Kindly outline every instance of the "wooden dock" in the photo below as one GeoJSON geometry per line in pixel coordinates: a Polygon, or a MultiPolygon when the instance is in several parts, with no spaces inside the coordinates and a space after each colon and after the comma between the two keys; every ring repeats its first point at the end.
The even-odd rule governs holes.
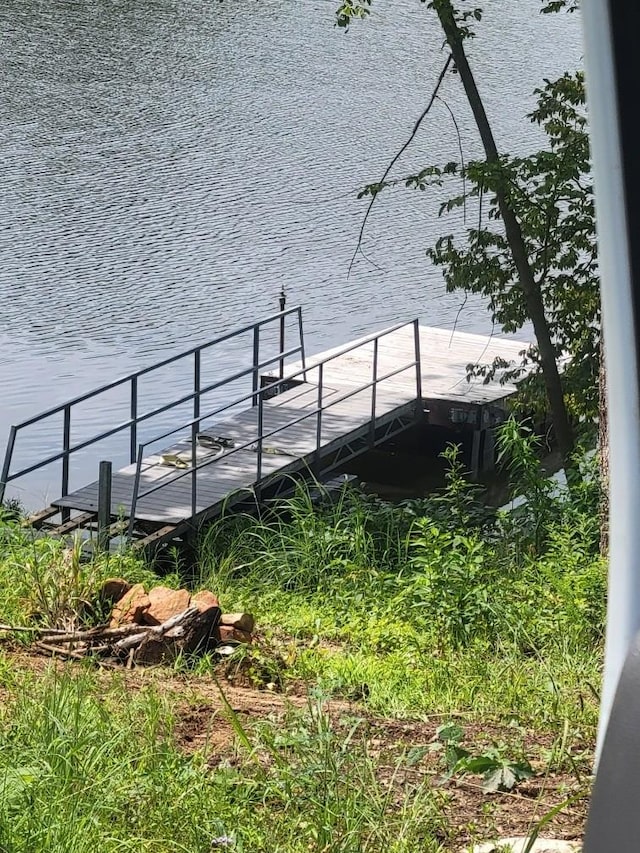
{"type": "MultiPolygon", "coordinates": [[[[224,379],[202,389],[199,380],[200,351],[229,338],[230,334],[178,357],[193,357],[195,366],[194,417],[158,450],[158,441],[135,444],[137,423],[149,415],[138,413],[132,396],[132,418],[117,428],[130,434],[131,463],[111,476],[109,506],[105,508],[97,480],[73,492],[67,490],[69,458],[76,449],[69,444],[62,452],[63,482],[60,496],[36,518],[36,524],[46,524],[59,513],[63,521],[52,528],[59,535],[81,527],[95,527],[99,509],[108,534],[122,533],[124,519],[130,535],[145,545],[171,539],[221,514],[240,501],[276,493],[299,477],[325,477],[348,460],[421,422],[464,425],[479,436],[493,425],[489,414],[516,390],[514,386],[466,381],[467,365],[499,356],[507,361],[517,360],[525,344],[502,338],[493,338],[421,326],[416,321],[387,329],[310,357],[305,356],[300,308],[274,315],[276,322],[296,310],[300,319],[300,344],[287,351],[282,345],[274,359],[260,360],[259,334],[254,332],[254,358],[252,367],[244,372],[251,378],[252,388],[243,405],[218,407],[212,416],[200,410],[201,396],[213,387],[224,386],[224,379]],[[285,363],[281,378],[263,370],[263,366],[285,363]]],[[[11,455],[2,472],[4,484],[25,472],[10,474],[11,455]]],[[[75,400],[41,416],[64,412],[66,423],[75,400]]],[[[37,421],[40,416],[12,429],[10,451],[19,429],[37,421]]],[[[114,384],[129,382],[135,390],[137,373],[114,384]]]]}

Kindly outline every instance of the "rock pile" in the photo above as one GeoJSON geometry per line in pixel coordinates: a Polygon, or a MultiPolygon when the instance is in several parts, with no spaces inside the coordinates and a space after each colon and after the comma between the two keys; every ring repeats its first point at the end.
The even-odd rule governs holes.
{"type": "Polygon", "coordinates": [[[66,632],[59,631],[43,632],[37,645],[41,650],[74,658],[80,658],[93,655],[128,664],[157,664],[174,660],[181,654],[201,654],[219,647],[239,643],[251,643],[254,626],[254,618],[248,613],[222,614],[218,599],[212,592],[205,590],[192,595],[187,589],[174,590],[163,586],[156,586],[147,591],[142,584],[132,585],[120,578],[106,580],[99,594],[99,601],[103,610],[111,609],[108,624],[84,631],[66,632]]]}

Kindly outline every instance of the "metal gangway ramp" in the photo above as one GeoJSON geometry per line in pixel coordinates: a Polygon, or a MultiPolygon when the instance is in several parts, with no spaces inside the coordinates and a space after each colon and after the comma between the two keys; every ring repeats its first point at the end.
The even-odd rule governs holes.
{"type": "Polygon", "coordinates": [[[312,364],[306,359],[301,307],[295,307],[272,315],[111,382],[11,427],[0,480],[0,500],[8,484],[52,463],[61,463],[60,495],[29,521],[59,537],[81,528],[99,532],[104,545],[111,537],[127,535],[136,547],[154,546],[193,530],[250,496],[258,500],[290,485],[296,477],[322,477],[350,459],[421,421],[424,412],[420,347],[421,331],[417,320],[399,324],[314,357],[312,364]],[[128,388],[130,403],[128,419],[74,444],[71,437],[74,412],[79,405],[100,405],[98,397],[109,390],[128,388]],[[129,464],[111,474],[109,462],[102,461],[98,480],[70,491],[70,467],[75,456],[111,436],[120,436],[128,446],[129,464]],[[176,362],[191,363],[193,382],[178,398],[141,412],[138,380],[176,362]],[[12,466],[16,442],[27,429],[62,416],[63,425],[60,450],[14,471],[12,466]],[[251,336],[251,364],[206,383],[202,383],[202,355],[243,335],[251,336]],[[138,440],[139,424],[186,404],[192,406],[192,416],[142,442],[138,440]],[[274,325],[280,329],[280,344],[275,355],[264,358],[261,347],[263,330],[274,325]],[[203,398],[214,391],[221,396],[245,380],[248,389],[207,410],[203,398]],[[284,322],[294,320],[298,338],[294,347],[284,348],[284,322]]]}

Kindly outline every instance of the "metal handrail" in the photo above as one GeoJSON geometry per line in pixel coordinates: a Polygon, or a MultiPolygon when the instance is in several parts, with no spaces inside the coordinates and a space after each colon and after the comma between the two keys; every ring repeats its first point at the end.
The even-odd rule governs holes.
{"type": "Polygon", "coordinates": [[[137,436],[137,424],[192,400],[194,401],[194,417],[198,417],[202,395],[251,374],[255,391],[257,387],[259,369],[300,352],[301,362],[305,365],[305,351],[301,307],[297,306],[277,313],[227,333],[205,343],[162,360],[76,397],[11,427],[0,478],[0,502],[3,498],[6,484],[61,459],[63,463],[61,493],[63,497],[68,493],[70,456],[74,453],[113,435],[128,429],[130,433],[130,462],[136,462],[137,436]],[[71,414],[73,406],[86,401],[107,391],[127,383],[131,385],[130,418],[123,422],[75,445],[71,446],[71,414]],[[194,390],[174,401],[138,415],[138,399],[137,384],[139,378],[168,365],[190,356],[194,356],[194,390]],[[19,431],[63,412],[63,447],[61,451],[14,473],[10,471],[17,436],[19,431]],[[253,343],[254,357],[252,366],[204,387],[200,388],[200,357],[203,351],[253,330],[253,343]],[[279,320],[281,325],[287,317],[293,314],[297,315],[299,339],[299,345],[263,363],[259,362],[259,331],[264,326],[279,320]]]}
{"type": "MultiPolygon", "coordinates": [[[[262,369],[300,351],[300,346],[288,350],[258,364],[244,369],[230,376],[201,388],[199,392],[192,392],[170,403],[157,408],[137,417],[135,421],[130,419],[96,436],[69,447],[67,451],[62,451],[11,475],[10,479],[16,479],[46,465],[59,460],[66,456],[83,449],[98,441],[108,437],[131,426],[134,422],[139,423],[178,406],[195,398],[239,379],[253,373],[255,369],[262,369]]],[[[190,425],[194,421],[190,420],[185,424],[169,431],[163,436],[159,436],[158,440],[190,425]]],[[[251,398],[257,392],[253,392],[241,401],[251,398]]],[[[212,415],[200,415],[198,419],[201,419],[212,415]]],[[[235,404],[228,404],[225,408],[231,407],[235,404]]]]}
{"type": "Polygon", "coordinates": [[[293,373],[276,380],[268,386],[270,392],[293,379],[318,369],[318,403],[316,408],[293,420],[267,433],[263,432],[263,397],[265,389],[261,389],[196,419],[187,422],[182,426],[139,445],[129,519],[129,536],[133,533],[137,503],[149,495],[165,487],[167,483],[159,483],[143,492],[139,491],[145,448],[182,429],[191,426],[191,467],[171,479],[172,484],[186,476],[192,475],[191,517],[196,515],[196,472],[216,461],[219,455],[198,465],[196,458],[196,427],[201,421],[258,395],[258,436],[226,452],[224,458],[257,445],[257,483],[261,480],[263,441],[313,416],[317,416],[316,439],[316,452],[319,453],[321,442],[321,420],[322,412],[372,387],[372,406],[371,429],[375,434],[375,390],[380,383],[412,368],[416,367],[416,399],[421,404],[422,395],[419,323],[417,318],[409,322],[400,323],[343,348],[293,373]],[[374,342],[373,375],[372,380],[324,404],[322,395],[324,365],[348,353],[374,342]],[[379,340],[407,326],[414,326],[414,360],[382,376],[378,376],[379,340]]]}

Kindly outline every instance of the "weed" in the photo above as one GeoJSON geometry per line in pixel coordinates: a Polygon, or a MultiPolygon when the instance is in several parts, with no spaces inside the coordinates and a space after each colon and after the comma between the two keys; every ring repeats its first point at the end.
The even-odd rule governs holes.
{"type": "Polygon", "coordinates": [[[471,773],[484,775],[483,793],[493,793],[499,791],[510,791],[518,782],[531,778],[534,774],[530,762],[525,758],[514,759],[507,756],[505,745],[495,743],[481,752],[473,754],[461,746],[465,730],[452,722],[439,727],[437,731],[438,741],[432,746],[435,748],[442,747],[447,772],[444,778],[448,779],[459,773],[471,773]]]}

